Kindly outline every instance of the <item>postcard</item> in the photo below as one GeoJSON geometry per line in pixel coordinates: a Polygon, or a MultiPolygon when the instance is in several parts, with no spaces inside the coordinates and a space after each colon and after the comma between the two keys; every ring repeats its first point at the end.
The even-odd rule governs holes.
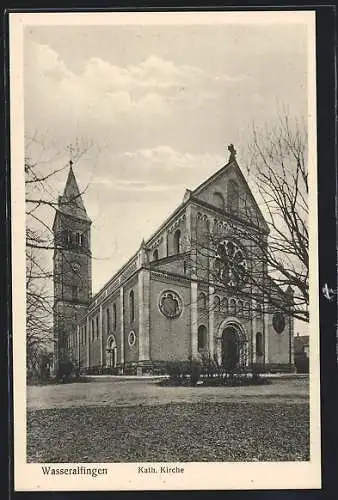
{"type": "Polygon", "coordinates": [[[315,11],[155,12],[91,12],[11,13],[9,19],[13,297],[14,435],[14,486],[16,491],[57,491],[315,489],[321,487],[319,324],[318,296],[315,11]]]}

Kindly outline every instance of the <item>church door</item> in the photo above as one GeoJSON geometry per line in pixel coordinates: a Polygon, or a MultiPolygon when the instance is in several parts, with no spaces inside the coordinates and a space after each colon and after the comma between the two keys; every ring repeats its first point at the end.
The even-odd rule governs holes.
{"type": "Polygon", "coordinates": [[[224,329],[222,335],[222,359],[223,365],[225,369],[231,371],[235,369],[239,365],[240,359],[240,354],[239,337],[238,333],[234,327],[231,326],[224,329]]]}
{"type": "Polygon", "coordinates": [[[111,349],[107,349],[107,364],[108,368],[114,368],[116,367],[117,359],[117,348],[115,347],[111,349]]]}
{"type": "Polygon", "coordinates": [[[108,339],[107,342],[107,350],[106,348],[107,356],[107,366],[110,368],[114,368],[116,367],[117,359],[117,348],[115,338],[112,334],[108,339]]]}

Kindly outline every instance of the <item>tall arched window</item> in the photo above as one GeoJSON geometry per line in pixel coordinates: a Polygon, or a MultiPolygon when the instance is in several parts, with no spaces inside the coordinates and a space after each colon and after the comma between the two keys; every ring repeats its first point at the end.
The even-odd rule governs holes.
{"type": "Polygon", "coordinates": [[[130,322],[133,322],[135,319],[135,309],[134,296],[134,292],[132,289],[129,295],[129,306],[130,318],[130,322]]]}
{"type": "Polygon", "coordinates": [[[174,234],[174,254],[176,254],[180,253],[181,245],[181,233],[180,229],[177,229],[174,234]]]}
{"type": "Polygon", "coordinates": [[[228,208],[230,212],[235,212],[236,214],[239,210],[239,194],[238,185],[236,181],[232,180],[230,180],[228,184],[228,191],[227,189],[228,197],[227,195],[228,201],[228,208]]]}
{"type": "Polygon", "coordinates": [[[234,299],[230,299],[229,302],[229,315],[234,316],[236,315],[236,300],[234,299]]]}
{"type": "Polygon", "coordinates": [[[159,256],[159,254],[158,249],[155,249],[153,253],[153,259],[154,261],[158,260],[159,256]]]}
{"type": "Polygon", "coordinates": [[[262,306],[259,304],[257,304],[256,309],[257,318],[259,318],[259,320],[262,316],[262,306]]]}
{"type": "Polygon", "coordinates": [[[113,328],[114,332],[116,330],[117,322],[117,314],[116,305],[114,302],[113,307],[113,328]]]}
{"type": "Polygon", "coordinates": [[[200,350],[205,348],[207,344],[207,331],[205,326],[204,325],[200,325],[198,329],[198,349],[200,350]]]}
{"type": "Polygon", "coordinates": [[[81,238],[81,246],[85,248],[87,245],[87,237],[86,233],[82,233],[81,238]]]}
{"type": "Polygon", "coordinates": [[[108,329],[106,329],[107,333],[109,332],[110,324],[110,314],[109,307],[107,307],[106,312],[106,326],[107,324],[106,328],[108,329]]]}
{"type": "Polygon", "coordinates": [[[214,310],[217,312],[221,311],[220,310],[220,298],[216,295],[214,298],[214,310]]]}
{"type": "Polygon", "coordinates": [[[222,210],[224,210],[225,206],[224,199],[223,195],[219,192],[214,192],[213,195],[213,205],[222,210]]]}
{"type": "Polygon", "coordinates": [[[237,303],[237,312],[238,316],[243,316],[243,301],[239,300],[237,303]]]}
{"type": "Polygon", "coordinates": [[[257,332],[256,335],[256,356],[263,356],[263,337],[261,332],[257,332]]]}
{"type": "Polygon", "coordinates": [[[94,319],[92,319],[91,322],[91,335],[92,341],[94,340],[95,330],[95,326],[94,319]]]}
{"type": "Polygon", "coordinates": [[[201,292],[198,297],[198,308],[201,309],[206,309],[207,307],[207,299],[205,293],[201,292]]]}

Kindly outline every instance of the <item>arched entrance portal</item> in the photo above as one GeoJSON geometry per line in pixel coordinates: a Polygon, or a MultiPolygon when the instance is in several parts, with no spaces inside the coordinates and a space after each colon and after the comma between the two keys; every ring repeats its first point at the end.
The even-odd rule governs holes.
{"type": "Polygon", "coordinates": [[[228,370],[233,370],[239,366],[240,360],[240,353],[239,338],[236,330],[233,326],[229,326],[223,330],[222,335],[222,362],[224,367],[228,370]]]}
{"type": "Polygon", "coordinates": [[[233,323],[221,325],[219,341],[220,340],[219,348],[220,346],[219,360],[227,371],[231,371],[247,365],[248,361],[248,344],[246,336],[240,325],[233,323]]]}
{"type": "Polygon", "coordinates": [[[107,356],[106,361],[107,367],[111,368],[115,368],[117,363],[117,348],[116,341],[114,335],[110,335],[107,340],[107,345],[106,350],[107,356]]]}

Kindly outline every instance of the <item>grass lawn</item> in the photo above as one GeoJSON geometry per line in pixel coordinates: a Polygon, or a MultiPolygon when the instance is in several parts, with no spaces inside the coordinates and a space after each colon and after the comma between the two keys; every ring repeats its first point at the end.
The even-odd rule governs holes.
{"type": "Polygon", "coordinates": [[[278,401],[243,401],[239,402],[235,399],[221,402],[179,402],[151,405],[138,404],[133,406],[96,405],[41,409],[33,409],[28,412],[27,435],[27,462],[128,462],[243,461],[274,461],[309,460],[309,408],[307,402],[300,400],[296,402],[287,401],[282,399],[278,401]]]}

